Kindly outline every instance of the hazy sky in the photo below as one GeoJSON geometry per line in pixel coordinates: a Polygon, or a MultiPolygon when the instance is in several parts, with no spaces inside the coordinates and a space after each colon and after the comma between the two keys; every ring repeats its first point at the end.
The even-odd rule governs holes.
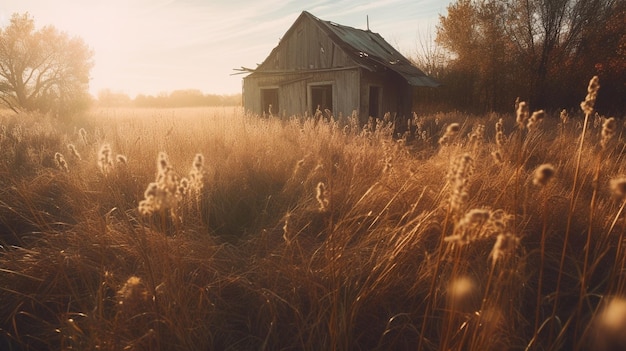
{"type": "Polygon", "coordinates": [[[406,56],[416,52],[418,38],[427,36],[428,31],[433,31],[440,14],[444,13],[450,0],[314,0],[306,1],[262,0],[112,0],[105,1],[87,0],[1,0],[0,5],[0,26],[5,27],[13,13],[29,12],[38,28],[49,24],[72,35],[81,37],[95,52],[95,60],[90,87],[92,94],[106,88],[134,96],[139,93],[154,95],[179,89],[198,89],[205,93],[228,94],[240,92],[242,75],[232,75],[234,69],[242,66],[253,68],[263,61],[303,10],[308,11],[319,18],[365,30],[367,14],[371,30],[380,34],[406,56]]]}

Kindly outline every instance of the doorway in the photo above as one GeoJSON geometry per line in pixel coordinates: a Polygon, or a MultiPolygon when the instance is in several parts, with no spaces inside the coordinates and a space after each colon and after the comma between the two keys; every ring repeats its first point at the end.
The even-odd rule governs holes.
{"type": "Polygon", "coordinates": [[[316,111],[319,108],[322,112],[327,109],[333,112],[333,90],[331,84],[327,84],[325,85],[311,85],[309,89],[310,89],[311,112],[314,116],[316,111]]]}
{"type": "Polygon", "coordinates": [[[272,115],[277,115],[280,109],[278,95],[278,88],[269,88],[267,89],[261,89],[261,98],[262,114],[272,115]]]}
{"type": "Polygon", "coordinates": [[[369,86],[369,105],[368,109],[369,117],[380,118],[381,116],[381,108],[380,110],[382,100],[382,96],[381,92],[382,88],[378,86],[369,86]]]}

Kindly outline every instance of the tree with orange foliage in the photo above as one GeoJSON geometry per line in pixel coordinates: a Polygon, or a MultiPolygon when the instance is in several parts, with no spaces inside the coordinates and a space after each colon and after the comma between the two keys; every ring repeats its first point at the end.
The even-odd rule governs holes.
{"type": "Polygon", "coordinates": [[[90,71],[93,65],[92,58],[93,54],[81,38],[71,38],[65,33],[60,32],[50,25],[36,31],[34,20],[27,14],[13,14],[8,26],[0,31],[0,103],[15,111],[35,111],[61,113],[68,113],[84,107],[89,99],[88,88],[90,71]]]}

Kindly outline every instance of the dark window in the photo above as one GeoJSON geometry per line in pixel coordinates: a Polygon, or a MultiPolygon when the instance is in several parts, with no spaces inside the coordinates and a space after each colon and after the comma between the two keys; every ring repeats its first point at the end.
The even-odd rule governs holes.
{"type": "Polygon", "coordinates": [[[316,85],[310,87],[311,93],[311,104],[312,112],[314,115],[318,107],[322,112],[326,109],[333,111],[332,90],[332,85],[316,85]]]}
{"type": "Polygon", "coordinates": [[[377,118],[377,117],[381,117],[380,114],[381,89],[380,87],[374,86],[370,86],[369,91],[369,116],[377,118]]]}
{"type": "Polygon", "coordinates": [[[269,114],[278,114],[279,110],[278,88],[273,88],[271,89],[261,89],[261,97],[262,113],[269,114]]]}

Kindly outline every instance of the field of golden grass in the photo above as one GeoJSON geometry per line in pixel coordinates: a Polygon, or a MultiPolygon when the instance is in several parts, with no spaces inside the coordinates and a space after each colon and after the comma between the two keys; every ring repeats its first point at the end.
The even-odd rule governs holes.
{"type": "Polygon", "coordinates": [[[284,119],[247,115],[239,108],[187,109],[99,109],[67,124],[39,115],[4,115],[0,121],[0,350],[76,349],[81,350],[616,350],[626,348],[626,254],[625,250],[626,152],[623,123],[588,111],[557,115],[534,113],[522,102],[508,115],[471,116],[459,113],[414,116],[405,134],[394,136],[394,127],[384,119],[363,124],[353,117],[314,116],[284,119]]]}

